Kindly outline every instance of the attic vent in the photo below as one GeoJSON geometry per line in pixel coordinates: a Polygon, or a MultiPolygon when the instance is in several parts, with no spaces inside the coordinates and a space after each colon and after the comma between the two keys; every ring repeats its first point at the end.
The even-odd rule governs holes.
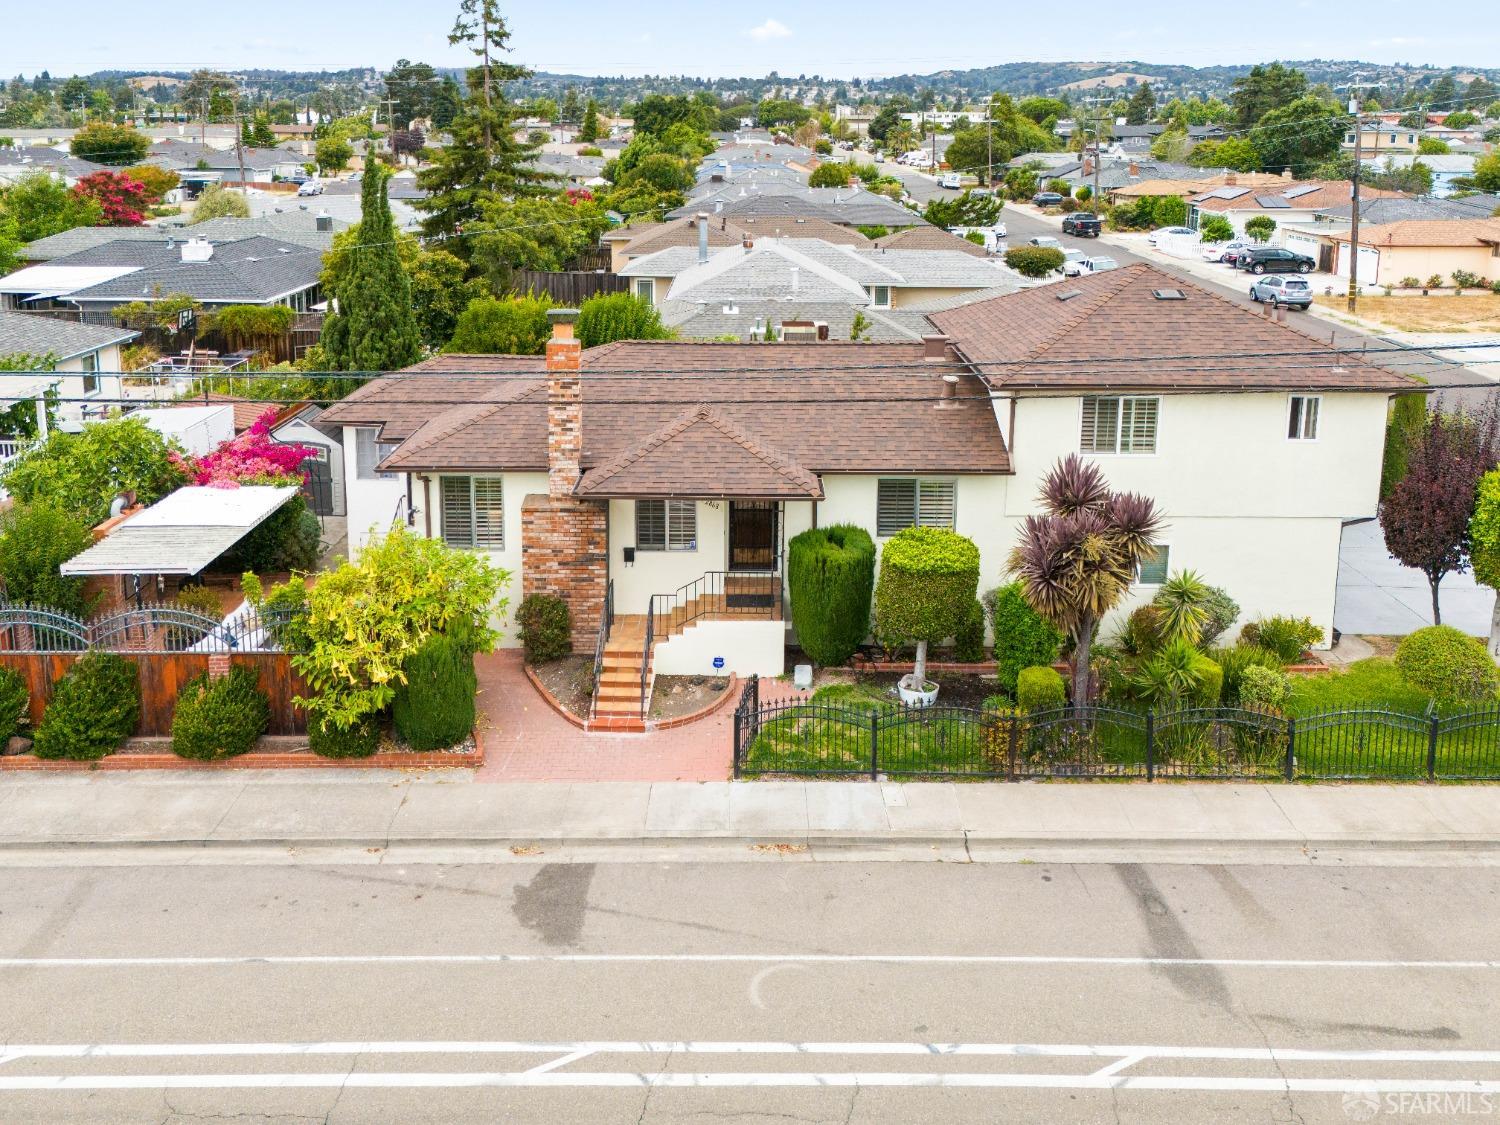
{"type": "Polygon", "coordinates": [[[1172,288],[1170,289],[1155,289],[1152,291],[1155,299],[1162,301],[1179,301],[1187,299],[1185,293],[1179,289],[1172,288]]]}
{"type": "Polygon", "coordinates": [[[1067,301],[1082,295],[1082,290],[1071,290],[1056,295],[1057,301],[1067,301]]]}
{"type": "Polygon", "coordinates": [[[278,252],[282,254],[289,254],[291,251],[287,248],[283,247],[279,247],[278,252]]]}

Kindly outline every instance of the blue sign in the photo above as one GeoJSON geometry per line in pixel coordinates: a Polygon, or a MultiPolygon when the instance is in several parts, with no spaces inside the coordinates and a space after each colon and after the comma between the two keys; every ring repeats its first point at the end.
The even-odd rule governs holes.
{"type": "Polygon", "coordinates": [[[725,659],[721,656],[717,656],[713,658],[712,664],[715,670],[722,670],[725,665],[725,659]]]}

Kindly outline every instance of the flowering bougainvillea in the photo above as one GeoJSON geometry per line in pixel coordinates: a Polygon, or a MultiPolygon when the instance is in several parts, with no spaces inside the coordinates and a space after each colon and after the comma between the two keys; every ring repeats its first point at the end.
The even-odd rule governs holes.
{"type": "Polygon", "coordinates": [[[249,429],[200,458],[189,459],[195,484],[231,488],[244,484],[302,485],[306,478],[302,465],[317,453],[311,446],[275,441],[269,433],[276,418],[275,409],[267,409],[249,429]]]}
{"type": "Polygon", "coordinates": [[[144,184],[124,173],[102,170],[79,179],[72,189],[73,193],[83,199],[91,199],[98,203],[102,212],[99,226],[137,226],[143,223],[146,209],[150,202],[150,194],[144,184]]]}

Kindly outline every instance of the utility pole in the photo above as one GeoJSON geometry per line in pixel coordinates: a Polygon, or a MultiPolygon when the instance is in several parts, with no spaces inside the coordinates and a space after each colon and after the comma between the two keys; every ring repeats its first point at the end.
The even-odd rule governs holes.
{"type": "Polygon", "coordinates": [[[200,99],[201,114],[200,115],[200,148],[206,148],[206,128],[208,112],[208,99],[200,99]]]}
{"type": "Polygon", "coordinates": [[[1102,162],[1102,134],[1104,115],[1108,111],[1108,107],[1101,103],[1095,117],[1094,142],[1093,175],[1094,182],[1090,200],[1091,214],[1097,216],[1099,204],[1100,184],[1100,166],[1102,162]]]}
{"type": "Polygon", "coordinates": [[[235,144],[238,164],[241,193],[248,199],[248,187],[246,181],[243,147],[243,124],[240,114],[236,112],[234,116],[235,128],[235,144]]]}
{"type": "Polygon", "coordinates": [[[989,191],[993,186],[993,94],[992,92],[986,106],[987,144],[987,173],[984,187],[989,191]]]}
{"type": "Polygon", "coordinates": [[[1349,105],[1350,113],[1353,121],[1354,141],[1352,179],[1352,201],[1350,239],[1350,256],[1346,308],[1351,315],[1357,311],[1360,208],[1360,187],[1362,167],[1361,123],[1359,113],[1358,90],[1352,90],[1349,105]]]}

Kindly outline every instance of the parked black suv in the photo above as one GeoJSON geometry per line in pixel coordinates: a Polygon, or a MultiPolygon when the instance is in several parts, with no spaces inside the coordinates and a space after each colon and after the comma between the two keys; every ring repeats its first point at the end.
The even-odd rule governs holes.
{"type": "Polygon", "coordinates": [[[1313,258],[1286,249],[1261,247],[1239,254],[1238,267],[1256,274],[1271,272],[1293,272],[1310,273],[1317,265],[1313,258]]]}
{"type": "Polygon", "coordinates": [[[1081,237],[1099,237],[1102,230],[1102,220],[1096,215],[1085,212],[1076,212],[1064,216],[1062,223],[1062,233],[1070,234],[1081,237]]]}

